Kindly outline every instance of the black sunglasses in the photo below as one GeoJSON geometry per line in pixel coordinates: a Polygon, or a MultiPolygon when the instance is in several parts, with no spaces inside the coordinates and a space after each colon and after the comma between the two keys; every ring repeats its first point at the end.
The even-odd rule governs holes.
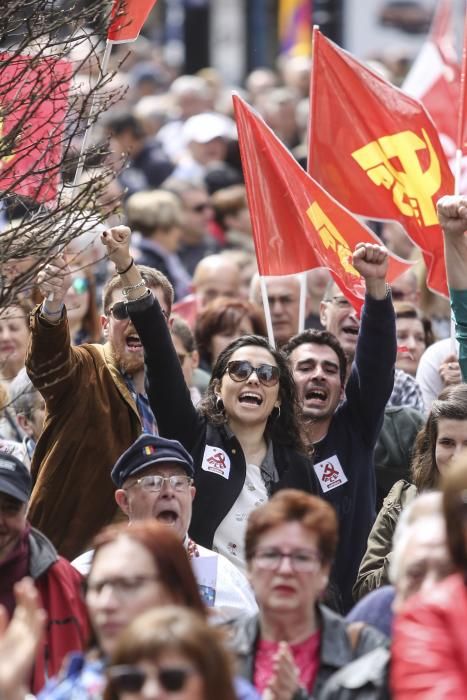
{"type": "MultiPolygon", "coordinates": [[[[123,301],[119,301],[111,305],[108,310],[107,315],[112,315],[115,320],[123,321],[129,319],[129,314],[127,304],[123,301]]],[[[163,309],[161,310],[167,322],[168,316],[167,312],[163,309]]]]}
{"type": "MultiPolygon", "coordinates": [[[[108,668],[107,673],[110,685],[113,691],[117,693],[132,693],[141,691],[147,679],[147,673],[138,667],[129,665],[119,665],[108,668]]],[[[166,667],[157,669],[156,674],[158,682],[165,692],[178,692],[183,689],[190,675],[196,673],[195,669],[190,667],[166,667]]]]}
{"type": "Polygon", "coordinates": [[[256,367],[255,367],[248,361],[229,361],[226,370],[233,381],[238,382],[246,381],[254,371],[260,383],[267,387],[272,387],[278,383],[280,374],[277,367],[267,364],[262,364],[256,367]]]}

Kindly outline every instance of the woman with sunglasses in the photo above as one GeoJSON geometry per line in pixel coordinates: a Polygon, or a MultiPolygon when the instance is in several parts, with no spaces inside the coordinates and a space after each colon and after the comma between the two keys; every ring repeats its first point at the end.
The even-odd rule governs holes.
{"type": "Polygon", "coordinates": [[[222,639],[217,630],[210,627],[199,616],[188,610],[173,606],[169,606],[163,609],[150,611],[141,615],[128,627],[120,638],[112,657],[107,673],[108,683],[103,700],[162,700],[167,697],[179,700],[236,700],[232,677],[230,660],[222,644],[222,639]]]}
{"type": "Polygon", "coordinates": [[[250,515],[246,531],[245,546],[248,577],[257,599],[259,614],[249,618],[240,619],[235,625],[232,645],[237,654],[241,674],[254,685],[260,694],[278,700],[305,700],[318,697],[322,687],[330,675],[357,657],[385,643],[385,637],[371,627],[350,625],[320,602],[327,587],[338,536],[336,512],[332,506],[319,498],[290,488],[275,494],[269,502],[259,507],[250,515]]]}
{"type": "Polygon", "coordinates": [[[116,227],[103,234],[102,240],[124,283],[129,314],[145,349],[145,364],[148,397],[162,436],[179,440],[194,457],[196,490],[190,534],[202,546],[215,549],[226,556],[240,568],[244,568],[243,535],[249,513],[278,489],[290,487],[311,491],[312,462],[303,451],[298,424],[299,409],[294,382],[284,355],[271,347],[262,336],[244,335],[228,345],[218,356],[204,399],[194,408],[160,305],[147,288],[131,258],[129,250],[131,231],[126,227],[116,227]]]}

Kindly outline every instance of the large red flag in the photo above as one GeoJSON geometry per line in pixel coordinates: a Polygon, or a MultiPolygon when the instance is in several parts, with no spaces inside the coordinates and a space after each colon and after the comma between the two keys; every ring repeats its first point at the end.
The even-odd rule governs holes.
{"type": "Polygon", "coordinates": [[[0,123],[0,191],[15,193],[41,203],[51,201],[56,197],[59,183],[65,121],[72,68],[68,61],[24,55],[17,55],[4,52],[0,54],[0,102],[1,106],[0,123]]]}
{"type": "Polygon", "coordinates": [[[150,12],[157,0],[114,0],[111,12],[111,21],[107,35],[108,40],[114,43],[118,43],[131,42],[136,40],[150,12]]]}
{"type": "MultiPolygon", "coordinates": [[[[364,281],[351,262],[352,251],[358,242],[380,242],[375,235],[335,200],[301,168],[285,147],[264,122],[239,96],[233,96],[234,105],[243,170],[252,224],[259,274],[272,276],[294,274],[318,267],[327,267],[342,291],[356,308],[360,308],[364,294],[364,281]]],[[[388,280],[393,281],[412,265],[392,255],[389,264],[388,280]]]]}
{"type": "Polygon", "coordinates": [[[394,219],[402,224],[415,244],[422,250],[428,271],[427,284],[432,290],[448,295],[444,259],[443,239],[436,212],[436,203],[439,198],[454,191],[453,177],[440,143],[436,129],[421,103],[405,94],[327,39],[316,29],[314,37],[309,150],[309,171],[327,191],[354,213],[372,219],[394,219]]]}
{"type": "Polygon", "coordinates": [[[467,154],[467,85],[466,87],[467,76],[467,10],[464,19],[463,51],[462,54],[461,80],[460,97],[460,101],[458,119],[458,124],[457,147],[463,154],[467,154]]]}

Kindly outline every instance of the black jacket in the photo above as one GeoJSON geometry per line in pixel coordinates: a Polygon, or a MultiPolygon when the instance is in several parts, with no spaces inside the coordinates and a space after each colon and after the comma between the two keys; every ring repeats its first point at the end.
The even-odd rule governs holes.
{"type": "MultiPolygon", "coordinates": [[[[190,536],[204,547],[212,548],[215,531],[237,499],[244,485],[246,473],[245,459],[238,440],[231,434],[226,426],[214,426],[194,408],[170,335],[169,330],[158,303],[152,295],[128,304],[130,316],[144,346],[147,390],[148,396],[161,436],[180,441],[194,458],[196,492],[190,529],[190,536]],[[229,478],[201,469],[206,446],[219,447],[225,452],[230,460],[229,478]]],[[[282,488],[296,488],[311,492],[311,459],[288,447],[276,444],[272,435],[272,451],[279,478],[266,485],[270,494],[282,488]]]]}
{"type": "MultiPolygon", "coordinates": [[[[339,615],[335,613],[325,606],[319,604],[318,612],[321,623],[320,628],[321,632],[320,663],[317,676],[310,699],[320,698],[320,693],[325,683],[332,675],[355,659],[366,654],[378,647],[386,647],[388,643],[387,638],[377,630],[367,625],[362,628],[355,648],[352,648],[352,643],[347,630],[349,624],[339,615]]],[[[254,671],[255,651],[260,635],[259,620],[258,615],[253,617],[240,619],[233,625],[231,645],[238,661],[238,670],[240,675],[253,682],[254,671]]]]}

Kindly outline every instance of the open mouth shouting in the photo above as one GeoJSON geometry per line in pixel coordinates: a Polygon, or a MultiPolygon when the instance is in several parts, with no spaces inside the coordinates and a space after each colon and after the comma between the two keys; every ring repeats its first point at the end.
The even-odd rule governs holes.
{"type": "Polygon", "coordinates": [[[136,334],[130,334],[125,337],[125,343],[126,349],[130,352],[138,352],[142,350],[142,344],[138,335],[136,334]]]}
{"type": "Polygon", "coordinates": [[[312,386],[306,390],[304,398],[307,405],[311,405],[320,406],[324,405],[328,398],[328,393],[326,389],[322,387],[312,386]]]}
{"type": "Polygon", "coordinates": [[[244,405],[257,406],[261,406],[263,402],[263,397],[258,393],[251,391],[245,391],[240,394],[238,399],[240,403],[244,405]]]}
{"type": "Polygon", "coordinates": [[[155,516],[156,520],[160,522],[165,525],[173,526],[176,525],[179,519],[179,513],[173,508],[164,504],[158,511],[155,516]]]}

